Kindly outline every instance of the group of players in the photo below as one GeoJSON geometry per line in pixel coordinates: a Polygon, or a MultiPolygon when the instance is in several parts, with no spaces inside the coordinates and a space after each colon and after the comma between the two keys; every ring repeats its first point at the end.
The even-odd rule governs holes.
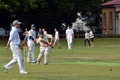
{"type": "MultiPolygon", "coordinates": [[[[39,30],[36,38],[36,33],[35,28],[36,30],[36,25],[34,24],[31,25],[31,29],[28,31],[26,28],[24,34],[25,38],[23,42],[22,41],[22,45],[20,42],[20,38],[19,35],[18,30],[20,27],[21,22],[17,21],[19,20],[14,20],[16,21],[13,21],[13,26],[11,32],[10,30],[10,34],[8,42],[5,48],[7,50],[10,45],[10,48],[12,52],[13,59],[7,64],[3,66],[4,71],[8,72],[9,69],[13,67],[12,66],[16,63],[18,63],[19,68],[20,72],[20,74],[28,74],[28,73],[25,69],[24,65],[24,61],[22,57],[21,50],[22,49],[24,48],[20,47],[24,44],[24,46],[27,46],[23,49],[25,50],[24,53],[26,60],[26,62],[31,63],[35,63],[40,64],[41,61],[44,56],[44,65],[48,65],[48,57],[50,52],[51,46],[53,49],[56,43],[57,43],[59,50],[61,47],[59,41],[59,33],[56,27],[54,30],[55,32],[55,37],[54,37],[50,34],[48,34],[46,30],[43,28],[44,29],[39,28],[39,30]],[[35,52],[35,43],[41,44],[40,45],[40,52],[36,60],[35,55],[36,57],[35,52]]],[[[68,25],[65,33],[66,35],[66,39],[68,44],[68,48],[69,50],[72,49],[72,44],[74,37],[74,32],[68,25]]],[[[94,37],[92,32],[90,30],[88,34],[88,32],[85,33],[85,42],[91,40],[92,40],[93,43],[93,36],[94,37]],[[87,37],[89,36],[92,35],[92,38],[90,39],[87,37]]],[[[91,43],[92,46],[94,44],[92,43],[91,43]]]]}
{"type": "Polygon", "coordinates": [[[25,42],[27,46],[25,47],[29,47],[27,48],[29,49],[24,51],[27,59],[25,60],[29,63],[36,63],[37,62],[39,64],[43,56],[44,56],[44,65],[47,65],[48,63],[48,55],[50,51],[51,45],[52,47],[53,41],[54,39],[52,35],[48,34],[46,30],[44,29],[39,29],[38,33],[37,37],[38,36],[36,39],[36,33],[35,29],[36,27],[33,23],[31,26],[31,30],[27,31],[27,29],[24,34],[25,36],[25,40],[24,38],[23,45],[25,42]],[[40,54],[38,56],[37,61],[35,58],[35,42],[40,44],[40,54]],[[31,55],[31,59],[30,61],[30,57],[31,55]],[[50,38],[50,42],[49,40],[50,38]]]}

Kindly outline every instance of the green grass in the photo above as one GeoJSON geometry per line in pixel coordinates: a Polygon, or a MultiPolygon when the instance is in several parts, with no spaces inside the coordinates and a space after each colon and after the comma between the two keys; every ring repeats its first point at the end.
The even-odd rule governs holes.
{"type": "MultiPolygon", "coordinates": [[[[86,49],[83,45],[83,39],[79,38],[81,39],[75,39],[73,45],[73,49],[68,51],[67,46],[65,39],[62,39],[61,42],[62,49],[58,49],[56,46],[53,50],[52,48],[51,51],[49,61],[49,65],[46,66],[41,63],[40,65],[36,64],[31,64],[25,63],[25,66],[27,70],[29,73],[28,75],[20,75],[19,72],[17,63],[12,69],[10,69],[8,74],[5,73],[2,69],[3,65],[7,63],[12,58],[10,50],[6,51],[4,51],[4,46],[5,48],[6,41],[0,40],[0,80],[120,80],[120,38],[101,38],[95,39],[95,48],[86,47],[86,49]],[[113,70],[110,72],[109,70],[110,66],[113,70]]],[[[39,45],[37,45],[36,54],[37,56],[39,52],[39,45]]]]}

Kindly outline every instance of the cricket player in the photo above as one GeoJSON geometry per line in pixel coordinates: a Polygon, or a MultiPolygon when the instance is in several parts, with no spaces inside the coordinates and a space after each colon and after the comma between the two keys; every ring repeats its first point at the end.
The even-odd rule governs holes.
{"type": "Polygon", "coordinates": [[[66,32],[66,36],[68,47],[69,50],[72,49],[72,44],[74,37],[74,33],[72,29],[68,26],[66,32]]]}
{"type": "Polygon", "coordinates": [[[10,32],[10,36],[6,47],[4,48],[7,50],[10,44],[10,48],[12,52],[13,59],[7,64],[3,66],[5,72],[6,70],[6,72],[11,68],[12,68],[15,63],[18,63],[19,68],[20,72],[20,74],[27,74],[28,72],[27,73],[24,67],[24,62],[22,57],[20,43],[20,39],[18,31],[18,27],[19,29],[20,27],[21,22],[20,22],[16,20],[14,21],[13,22],[13,26],[11,31],[10,32]]]}
{"type": "Polygon", "coordinates": [[[90,41],[91,47],[94,47],[94,35],[92,30],[90,29],[89,33],[90,35],[90,41]]]}
{"type": "Polygon", "coordinates": [[[37,63],[38,65],[41,61],[43,56],[44,56],[44,65],[48,65],[48,58],[50,51],[51,46],[52,46],[53,39],[52,35],[48,34],[44,34],[44,32],[40,32],[39,35],[39,39],[38,37],[37,43],[40,43],[40,52],[37,59],[37,63]],[[48,39],[52,39],[50,41],[50,43],[48,39]]]}
{"type": "Polygon", "coordinates": [[[55,37],[53,47],[53,49],[56,43],[57,43],[58,48],[60,49],[61,47],[60,46],[59,37],[59,33],[57,29],[57,28],[54,29],[55,33],[55,37]]]}
{"type": "Polygon", "coordinates": [[[47,34],[47,32],[45,28],[42,29],[42,30],[44,34],[47,34]]]}
{"type": "Polygon", "coordinates": [[[39,27],[37,34],[37,39],[39,37],[39,33],[43,30],[40,28],[39,27]]]}
{"type": "Polygon", "coordinates": [[[89,31],[86,31],[85,34],[84,46],[86,47],[86,42],[88,42],[89,47],[90,45],[90,36],[89,31]]]}
{"type": "Polygon", "coordinates": [[[28,60],[27,61],[28,63],[36,63],[36,59],[35,59],[35,39],[36,39],[36,31],[35,31],[35,28],[36,27],[35,24],[33,24],[31,25],[31,30],[29,30],[29,32],[28,32],[28,43],[27,44],[28,44],[29,52],[28,52],[28,60]],[[30,56],[32,57],[30,58],[30,56]],[[32,59],[30,60],[30,59],[32,59]]]}

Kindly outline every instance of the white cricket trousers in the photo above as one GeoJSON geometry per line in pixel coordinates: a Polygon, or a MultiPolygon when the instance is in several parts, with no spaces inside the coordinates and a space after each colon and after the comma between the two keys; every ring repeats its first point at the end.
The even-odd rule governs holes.
{"type": "Polygon", "coordinates": [[[13,58],[9,63],[5,65],[6,69],[8,69],[12,68],[15,63],[18,63],[19,68],[20,72],[25,71],[23,58],[22,57],[21,50],[19,46],[20,45],[10,45],[10,50],[11,48],[13,58]]]}
{"type": "Polygon", "coordinates": [[[42,47],[41,49],[40,47],[40,52],[38,56],[37,60],[39,63],[42,59],[44,55],[44,64],[47,64],[48,63],[48,59],[50,51],[50,47],[42,47]]]}
{"type": "Polygon", "coordinates": [[[72,49],[72,38],[67,38],[68,49],[72,49]]]}
{"type": "Polygon", "coordinates": [[[27,62],[34,62],[32,63],[36,62],[35,55],[35,44],[33,40],[29,40],[31,41],[28,41],[28,46],[29,50],[27,58],[27,62]],[[30,55],[32,57],[30,58],[30,55]],[[33,60],[29,60],[31,59],[32,59],[33,60]]]}
{"type": "Polygon", "coordinates": [[[53,46],[56,46],[54,45],[59,43],[59,39],[55,38],[53,46]]]}

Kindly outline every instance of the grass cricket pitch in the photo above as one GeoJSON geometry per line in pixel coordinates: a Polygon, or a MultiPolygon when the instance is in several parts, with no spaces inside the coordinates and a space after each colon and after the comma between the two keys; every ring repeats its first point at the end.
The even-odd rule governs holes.
{"type": "MultiPolygon", "coordinates": [[[[4,51],[4,48],[6,44],[6,41],[0,40],[0,80],[120,80],[120,38],[97,38],[99,39],[95,39],[95,48],[85,47],[83,45],[83,39],[75,39],[73,44],[73,48],[72,50],[68,50],[67,47],[66,40],[64,39],[61,40],[61,49],[58,49],[56,46],[53,50],[52,48],[51,51],[49,59],[49,65],[43,65],[42,61],[41,64],[33,64],[25,63],[26,70],[30,73],[26,75],[21,75],[19,74],[18,65],[16,64],[13,68],[9,70],[8,74],[6,74],[3,70],[3,65],[7,63],[11,60],[12,56],[11,57],[11,52],[10,50],[6,51],[4,51]],[[112,71],[108,70],[112,67],[112,71]]],[[[36,45],[36,58],[39,52],[39,45],[36,45]]]]}

